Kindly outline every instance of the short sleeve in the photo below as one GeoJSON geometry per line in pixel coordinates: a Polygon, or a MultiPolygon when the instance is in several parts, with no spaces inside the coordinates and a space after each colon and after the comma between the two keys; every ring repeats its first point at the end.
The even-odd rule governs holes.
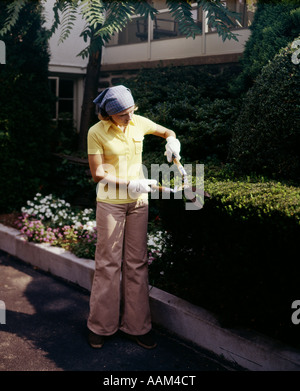
{"type": "Polygon", "coordinates": [[[136,115],[135,117],[135,121],[138,126],[142,129],[144,135],[156,133],[157,127],[156,123],[151,120],[147,118],[142,116],[136,115]]]}
{"type": "Polygon", "coordinates": [[[87,144],[88,154],[92,155],[93,154],[103,154],[104,152],[103,147],[93,128],[91,128],[88,133],[87,142],[87,144]]]}

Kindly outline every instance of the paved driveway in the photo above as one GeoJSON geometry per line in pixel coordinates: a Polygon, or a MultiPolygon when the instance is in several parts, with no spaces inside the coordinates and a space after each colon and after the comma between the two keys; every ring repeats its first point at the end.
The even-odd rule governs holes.
{"type": "Polygon", "coordinates": [[[0,298],[6,305],[6,324],[0,324],[0,371],[97,371],[102,377],[116,371],[128,373],[132,371],[139,372],[147,371],[147,378],[152,372],[161,371],[174,375],[188,371],[190,376],[197,374],[202,371],[228,371],[237,370],[231,364],[198,347],[186,343],[164,330],[154,327],[154,331],[158,342],[158,348],[151,350],[146,350],[117,334],[111,337],[100,350],[92,349],[88,344],[86,338],[86,322],[89,306],[89,292],[30,266],[0,250],[0,298]]]}

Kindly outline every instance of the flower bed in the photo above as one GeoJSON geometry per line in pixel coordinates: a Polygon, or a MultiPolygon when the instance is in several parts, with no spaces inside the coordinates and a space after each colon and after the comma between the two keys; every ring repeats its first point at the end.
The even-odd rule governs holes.
{"type": "Polygon", "coordinates": [[[27,206],[21,208],[22,215],[19,217],[19,221],[17,225],[23,235],[30,241],[37,243],[47,243],[53,246],[59,246],[74,253],[76,256],[84,258],[93,258],[94,256],[96,241],[96,224],[93,209],[77,210],[64,200],[57,199],[51,195],[43,196],[38,192],[32,201],[27,201],[27,206]]]}
{"type": "MultiPolygon", "coordinates": [[[[17,227],[27,240],[37,243],[47,243],[53,246],[58,246],[70,251],[79,258],[94,259],[97,240],[97,234],[95,210],[91,208],[82,210],[74,208],[64,200],[55,197],[51,194],[46,196],[37,193],[33,200],[28,200],[27,205],[21,208],[22,215],[18,218],[17,227]]],[[[162,266],[159,262],[160,257],[165,250],[165,240],[167,236],[165,231],[160,230],[151,223],[148,235],[148,264],[158,275],[163,275],[164,271],[162,266]]]]}

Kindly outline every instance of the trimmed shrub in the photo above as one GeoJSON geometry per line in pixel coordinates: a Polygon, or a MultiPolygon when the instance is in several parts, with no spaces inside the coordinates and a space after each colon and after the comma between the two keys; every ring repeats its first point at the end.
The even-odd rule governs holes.
{"type": "MultiPolygon", "coordinates": [[[[205,189],[212,197],[205,200],[204,207],[197,211],[186,211],[182,200],[162,200],[160,214],[165,229],[170,233],[166,248],[170,251],[165,251],[160,261],[164,268],[164,274],[159,277],[155,276],[156,286],[166,290],[215,313],[224,327],[240,327],[252,329],[293,345],[299,344],[296,327],[291,323],[291,303],[298,298],[298,278],[300,271],[298,243],[300,232],[300,189],[274,182],[262,183],[238,182],[221,182],[205,180],[205,189]]],[[[151,264],[150,274],[156,270],[151,264]]]]}
{"type": "Polygon", "coordinates": [[[264,67],[261,73],[257,78],[255,84],[248,92],[245,97],[242,109],[233,131],[229,157],[238,173],[249,174],[253,172],[282,180],[283,179],[291,180],[299,184],[300,172],[300,96],[300,66],[292,62],[292,55],[294,51],[290,45],[286,48],[282,49],[269,64],[264,67]]]}

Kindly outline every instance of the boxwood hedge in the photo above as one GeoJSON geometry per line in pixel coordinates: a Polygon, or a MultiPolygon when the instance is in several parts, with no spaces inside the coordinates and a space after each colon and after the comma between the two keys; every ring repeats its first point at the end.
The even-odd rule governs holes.
{"type": "Polygon", "coordinates": [[[186,211],[184,200],[160,200],[161,220],[169,233],[167,249],[159,263],[151,265],[149,277],[154,278],[156,285],[193,303],[215,312],[223,326],[235,328],[242,327],[258,331],[292,345],[300,346],[297,327],[291,321],[291,305],[294,300],[299,299],[298,279],[300,275],[299,248],[300,228],[300,189],[275,182],[263,183],[246,181],[242,182],[220,181],[205,179],[205,189],[212,196],[205,199],[204,207],[200,210],[186,211]],[[164,269],[164,274],[159,276],[162,264],[164,269]]]}

